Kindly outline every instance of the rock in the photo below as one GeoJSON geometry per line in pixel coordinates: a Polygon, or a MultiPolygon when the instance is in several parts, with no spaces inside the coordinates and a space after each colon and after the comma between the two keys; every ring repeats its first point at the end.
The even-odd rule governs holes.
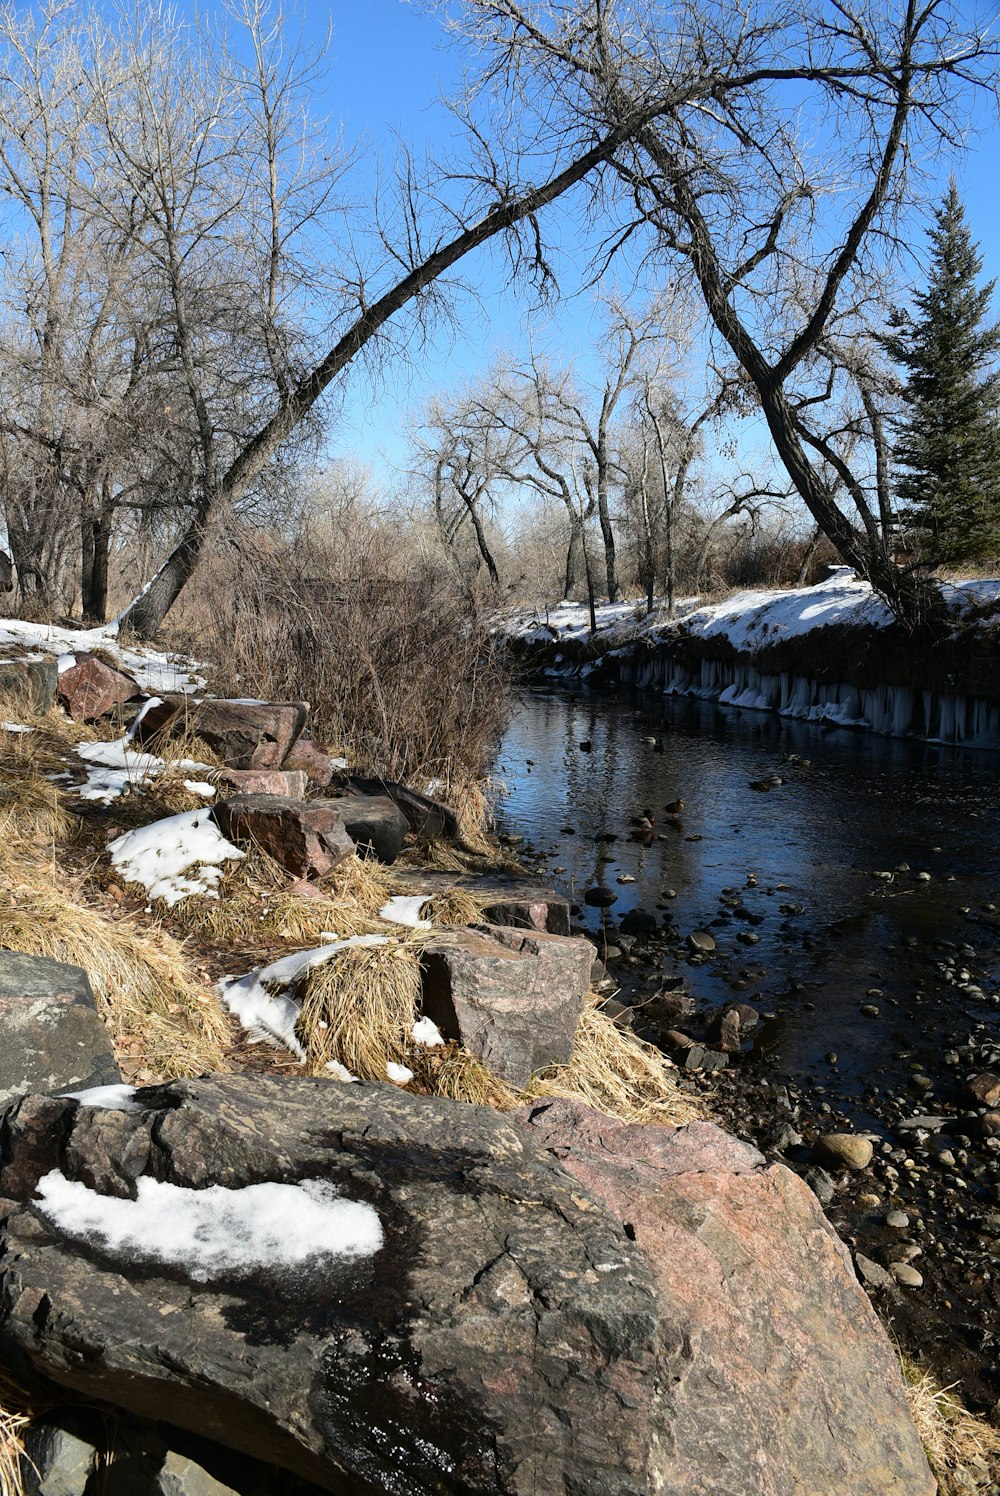
{"type": "Polygon", "coordinates": [[[931,1132],[937,1132],[944,1128],[952,1119],[944,1116],[921,1113],[901,1120],[896,1125],[896,1131],[924,1130],[931,1132]]]}
{"type": "Polygon", "coordinates": [[[707,954],[714,952],[716,948],[716,943],[714,937],[706,931],[700,930],[689,933],[687,940],[688,946],[694,953],[707,954]]]}
{"type": "Polygon", "coordinates": [[[594,886],[586,890],[584,894],[584,901],[588,906],[600,908],[608,908],[617,902],[618,896],[613,890],[598,886],[594,886]]]}
{"type": "Polygon", "coordinates": [[[977,1104],[992,1109],[1000,1105],[1000,1076],[990,1073],[983,1073],[969,1077],[966,1084],[966,1088],[970,1096],[977,1104]]]}
{"type": "Polygon", "coordinates": [[[295,800],[288,797],[264,795],[240,795],[212,806],[211,816],[225,837],[237,844],[256,844],[296,878],[322,877],[355,851],[355,844],[347,832],[336,802],[295,800]]]}
{"type": "Polygon", "coordinates": [[[993,1111],[984,1113],[980,1120],[980,1127],[983,1136],[989,1138],[1000,1137],[1000,1112],[993,1111]]]}
{"type": "Polygon", "coordinates": [[[0,950],[0,1106],[30,1091],[78,1090],[121,1082],[110,1037],[99,1015],[86,974],[78,968],[46,958],[0,950]]]}
{"type": "Polygon", "coordinates": [[[722,1052],[731,1053],[739,1053],[742,1045],[740,1016],[734,1008],[727,1008],[722,1013],[717,1015],[707,1030],[707,1036],[711,1038],[722,1052]]]}
{"type": "Polygon", "coordinates": [[[423,1012],[433,1020],[446,1038],[454,1039],[501,1078],[518,1087],[526,1086],[535,1071],[569,1059],[589,982],[594,949],[588,941],[483,924],[464,930],[435,933],[422,951],[423,1012]]]}
{"type": "Polygon", "coordinates": [[[167,695],[138,720],[135,737],[143,745],[154,742],[162,733],[169,737],[190,733],[202,739],[227,767],[239,769],[281,768],[292,747],[306,726],[309,710],[308,703],[247,701],[206,698],[196,701],[184,695],[167,695]]]}
{"type": "Polygon", "coordinates": [[[341,771],[342,760],[337,760],[311,738],[303,736],[297,739],[284,757],[281,767],[290,772],[302,771],[306,774],[310,782],[322,789],[328,788],[335,775],[341,771]]]}
{"type": "Polygon", "coordinates": [[[7,1200],[0,1237],[0,1301],[6,1345],[52,1382],[144,1417],[169,1410],[170,1422],[287,1469],[331,1492],[390,1490],[394,1496],[556,1496],[648,1496],[652,1491],[771,1496],[931,1496],[934,1487],[908,1412],[896,1358],[853,1276],[845,1250],[799,1180],[713,1127],[625,1127],[579,1106],[559,1102],[526,1107],[515,1117],[372,1085],[337,1086],[304,1077],[222,1076],[145,1090],[138,1112],[85,1111],[50,1098],[29,1097],[7,1116],[0,1190],[7,1200]],[[193,1189],[319,1179],[377,1211],[385,1240],[373,1257],[309,1260],[293,1273],[272,1266],[192,1278],[189,1260],[164,1269],[129,1250],[73,1241],[31,1204],[39,1178],[53,1169],[99,1193],[125,1199],[141,1178],[193,1189]]]}
{"type": "Polygon", "coordinates": [[[890,1272],[874,1261],[860,1253],[855,1253],[855,1262],[858,1273],[862,1281],[875,1288],[884,1289],[893,1287],[894,1280],[890,1272]]]}
{"type": "Polygon", "coordinates": [[[896,1282],[906,1287],[917,1288],[921,1287],[924,1281],[920,1272],[907,1263],[894,1261],[890,1265],[890,1271],[896,1282]]]}
{"type": "Polygon", "coordinates": [[[804,1179],[822,1206],[830,1205],[837,1191],[833,1180],[826,1170],[816,1165],[806,1170],[804,1179]]]}
{"type": "Polygon", "coordinates": [[[884,1219],[885,1225],[894,1230],[906,1230],[910,1224],[908,1215],[903,1211],[896,1209],[888,1211],[884,1219]]]}
{"type": "Polygon", "coordinates": [[[540,1103],[521,1112],[567,1171],[624,1223],[653,1266],[661,1292],[677,1309],[684,1365],[669,1393],[673,1411],[670,1447],[663,1450],[655,1491],[723,1496],[784,1496],[798,1490],[814,1496],[886,1496],[935,1491],[909,1416],[895,1354],[853,1273],[847,1251],[803,1184],[783,1165],[766,1166],[758,1152],[705,1122],[675,1129],[623,1125],[568,1102],[540,1103]]]}
{"type": "Polygon", "coordinates": [[[359,853],[373,855],[384,864],[392,864],[399,855],[409,827],[407,819],[390,797],[382,795],[348,794],[324,802],[337,807],[345,829],[355,844],[359,853]]]}
{"type": "Polygon", "coordinates": [[[213,776],[215,782],[226,792],[237,795],[261,794],[302,800],[307,792],[309,781],[305,772],[301,770],[259,769],[224,769],[213,776]]]}
{"type": "Polygon", "coordinates": [[[348,782],[349,787],[359,793],[370,796],[387,796],[405,817],[410,831],[423,841],[456,840],[460,833],[458,814],[447,805],[399,783],[380,779],[351,776],[348,782]]]}
{"type": "Polygon", "coordinates": [[[871,1162],[873,1155],[873,1145],[867,1138],[848,1133],[831,1133],[820,1137],[817,1141],[817,1148],[821,1155],[839,1166],[844,1166],[857,1171],[865,1169],[871,1162]]]}
{"type": "Polygon", "coordinates": [[[670,988],[662,987],[643,1001],[643,1013],[661,1023],[665,1022],[672,1026],[679,1018],[690,1016],[695,1011],[695,1001],[684,988],[670,988]]]}
{"type": "Polygon", "coordinates": [[[631,909],[618,921],[622,933],[635,936],[646,936],[656,934],[659,927],[655,916],[641,909],[631,909]]]}
{"type": "Polygon", "coordinates": [[[167,1453],[150,1496],[239,1496],[238,1492],[231,1486],[220,1481],[189,1457],[174,1450],[167,1453]]]}
{"type": "Polygon", "coordinates": [[[91,653],[77,654],[75,664],[58,675],[57,699],[75,721],[94,721],[108,714],[117,706],[142,694],[139,684],[129,675],[109,665],[91,653]]]}
{"type": "Polygon", "coordinates": [[[429,898],[453,888],[469,891],[482,905],[484,921],[492,924],[536,930],[566,936],[570,935],[570,906],[566,897],[552,889],[523,878],[503,874],[459,875],[449,872],[402,869],[393,874],[394,885],[400,893],[424,894],[429,898]]]}
{"type": "Polygon", "coordinates": [[[10,700],[13,706],[22,699],[27,709],[42,712],[48,711],[55,703],[58,680],[58,666],[54,659],[25,661],[11,660],[0,662],[0,695],[10,700]]]}
{"type": "Polygon", "coordinates": [[[84,1420],[73,1410],[65,1410],[60,1414],[32,1421],[24,1431],[23,1442],[27,1458],[23,1463],[24,1496],[85,1496],[87,1484],[97,1465],[97,1450],[85,1435],[82,1426],[84,1420]]]}

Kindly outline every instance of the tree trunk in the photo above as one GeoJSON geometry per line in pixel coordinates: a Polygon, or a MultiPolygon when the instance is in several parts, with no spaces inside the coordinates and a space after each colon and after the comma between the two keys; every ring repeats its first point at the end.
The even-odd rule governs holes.
{"type": "Polygon", "coordinates": [[[584,557],[583,526],[582,519],[574,512],[570,513],[570,528],[566,560],[564,596],[567,600],[571,600],[579,589],[584,557]]]}
{"type": "Polygon", "coordinates": [[[81,603],[83,618],[87,621],[103,624],[106,620],[110,539],[110,517],[106,512],[95,516],[85,516],[83,523],[83,560],[81,582],[81,603]]]}
{"type": "Polygon", "coordinates": [[[603,540],[608,598],[610,603],[617,603],[620,599],[620,590],[616,570],[616,547],[614,533],[610,517],[608,501],[607,460],[605,453],[600,453],[598,459],[597,504],[599,519],[603,540]]]}
{"type": "Polygon", "coordinates": [[[796,586],[801,587],[805,585],[822,536],[822,532],[818,524],[814,530],[803,556],[802,561],[796,579],[796,586]]]}

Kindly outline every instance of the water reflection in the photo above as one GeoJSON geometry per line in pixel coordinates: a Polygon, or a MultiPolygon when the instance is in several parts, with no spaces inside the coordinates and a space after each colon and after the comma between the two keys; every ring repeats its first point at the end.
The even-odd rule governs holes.
{"type": "MultiPolygon", "coordinates": [[[[948,1041],[959,1015],[996,1021],[996,1008],[955,1010],[954,994],[934,993],[942,943],[971,944],[988,979],[996,979],[997,933],[989,903],[997,886],[1000,761],[997,755],[890,739],[679,698],[593,695],[560,691],[526,695],[506,737],[499,768],[511,791],[500,807],[501,828],[521,834],[546,857],[554,882],[579,899],[587,888],[600,885],[617,895],[610,919],[640,907],[681,929],[712,928],[720,945],[719,960],[691,972],[699,997],[723,1002],[739,991],[780,1013],[774,1058],[787,1072],[822,1071],[831,1045],[853,1056],[840,1079],[857,1093],[906,1046],[920,1054],[948,1041]],[[858,1013],[872,987],[883,994],[878,1021],[858,1013]],[[739,913],[719,903],[724,889],[740,890],[739,913]],[[643,837],[630,822],[649,813],[654,832],[643,837]]],[[[596,931],[605,917],[600,909],[583,908],[587,924],[596,931]]]]}

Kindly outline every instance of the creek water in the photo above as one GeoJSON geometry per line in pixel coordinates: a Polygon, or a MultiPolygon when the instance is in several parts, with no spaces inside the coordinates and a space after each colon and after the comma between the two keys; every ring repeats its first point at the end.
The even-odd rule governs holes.
{"type": "MultiPolygon", "coordinates": [[[[575,900],[579,925],[625,950],[613,973],[622,986],[621,1000],[637,1004],[666,977],[684,976],[702,1012],[728,1001],[750,1002],[764,1019],[725,1080],[728,1114],[753,1136],[775,1115],[768,1099],[793,1094],[796,1127],[867,1131],[877,1148],[867,1187],[910,1209],[925,1283],[900,1314],[939,1308],[937,1364],[962,1376],[980,1403],[1000,1398],[994,1375],[1000,1314],[991,1272],[1000,1230],[1000,1141],[979,1135],[985,1125],[964,1087],[971,1074],[1000,1067],[1000,755],[877,736],[693,700],[623,692],[610,696],[561,687],[524,693],[503,744],[498,770],[509,791],[498,807],[499,830],[524,838],[524,849],[551,882],[575,900]],[[631,909],[653,914],[664,935],[631,954],[617,927],[631,909]],[[691,963],[684,938],[697,929],[715,937],[714,955],[691,963]],[[946,1121],[924,1132],[900,1126],[917,1114],[935,1114],[946,1121]],[[616,898],[607,910],[590,907],[582,896],[597,887],[616,898]]],[[[887,1244],[881,1215],[856,1209],[840,1229],[874,1255],[887,1244]]]]}

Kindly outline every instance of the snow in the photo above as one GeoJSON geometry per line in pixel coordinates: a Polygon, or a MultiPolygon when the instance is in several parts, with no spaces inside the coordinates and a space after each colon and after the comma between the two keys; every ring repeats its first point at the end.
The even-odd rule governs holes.
{"type": "Polygon", "coordinates": [[[137,1181],[135,1200],[105,1196],[55,1170],[38,1180],[39,1211],[70,1238],[87,1242],[124,1261],[148,1262],[181,1269],[198,1283],[223,1275],[244,1274],[260,1268],[293,1270],[318,1259],[374,1256],[384,1242],[378,1214],[370,1204],[343,1199],[332,1185],[316,1178],[293,1185],[271,1182],[232,1189],[217,1185],[195,1190],[143,1177],[137,1181]]]}
{"type": "Polygon", "coordinates": [[[389,937],[378,935],[358,935],[287,955],[266,966],[239,977],[224,978],[217,986],[225,1005],[255,1042],[279,1042],[303,1061],[306,1055],[295,1033],[301,1005],[290,992],[293,985],[313,967],[327,960],[339,951],[354,946],[375,946],[388,943],[389,937]]]}
{"type": "MultiPolygon", "coordinates": [[[[76,754],[91,766],[86,783],[78,791],[81,798],[109,803],[129,790],[138,788],[170,767],[195,771],[203,771],[212,767],[194,760],[184,759],[169,763],[156,755],[133,749],[130,745],[133,731],[120,740],[88,743],[76,746],[76,754]]],[[[185,787],[208,798],[216,795],[215,787],[206,782],[184,780],[185,787]]]]}
{"type": "Polygon", "coordinates": [[[701,638],[725,637],[736,649],[747,652],[833,624],[846,623],[884,628],[893,621],[888,605],[874,594],[870,584],[859,579],[851,567],[839,567],[825,580],[810,588],[740,592],[720,603],[696,609],[684,619],[682,633],[701,638]]]}
{"type": "Polygon", "coordinates": [[[81,1106],[124,1111],[138,1110],[142,1109],[134,1100],[136,1088],[126,1084],[110,1084],[88,1088],[84,1090],[58,1094],[62,1098],[76,1100],[81,1106]]]}
{"type": "Polygon", "coordinates": [[[378,911],[379,917],[387,921],[414,928],[431,928],[431,921],[420,919],[421,909],[429,900],[427,895],[399,895],[391,898],[378,911]]]}
{"type": "Polygon", "coordinates": [[[118,642],[118,622],[87,630],[72,629],[24,620],[0,619],[0,660],[25,660],[29,651],[35,659],[56,656],[60,670],[71,668],[79,654],[99,649],[106,652],[122,670],[133,676],[141,687],[150,691],[190,692],[205,684],[194,661],[138,645],[128,646],[118,642]]]}
{"type": "Polygon", "coordinates": [[[386,1071],[388,1079],[396,1085],[407,1085],[414,1077],[414,1072],[406,1066],[391,1061],[386,1064],[386,1071]]]}
{"type": "MultiPolygon", "coordinates": [[[[734,594],[720,602],[699,607],[696,596],[678,600],[675,620],[666,619],[662,600],[657,600],[652,614],[647,617],[644,604],[633,602],[597,607],[597,644],[603,652],[642,638],[652,642],[682,635],[706,638],[725,638],[738,650],[747,652],[833,624],[844,623],[882,628],[894,621],[887,605],[849,566],[834,567],[826,579],[812,587],[745,591],[734,594]]],[[[542,645],[591,639],[589,609],[586,604],[563,602],[543,610],[515,612],[500,625],[507,636],[542,645]]],[[[971,579],[942,585],[943,598],[957,620],[977,608],[1000,603],[1000,579],[971,579]]]]}
{"type": "Polygon", "coordinates": [[[335,1060],[331,1060],[325,1064],[324,1069],[338,1079],[346,1083],[357,1083],[359,1078],[351,1073],[343,1064],[335,1060]]]}
{"type": "Polygon", "coordinates": [[[212,785],[205,781],[198,781],[185,779],[182,784],[189,792],[200,795],[208,799],[213,798],[216,794],[216,786],[212,785]]]}
{"type": "Polygon", "coordinates": [[[417,1043],[425,1047],[435,1047],[445,1044],[443,1036],[438,1028],[431,1019],[424,1017],[415,1022],[411,1031],[412,1038],[417,1043]]]}
{"type": "Polygon", "coordinates": [[[29,726],[12,722],[0,722],[0,727],[5,731],[16,734],[23,734],[30,733],[34,730],[29,726]]]}
{"type": "Polygon", "coordinates": [[[112,864],[127,881],[143,884],[152,899],[162,898],[170,906],[195,893],[218,898],[217,887],[223,875],[223,862],[244,859],[245,854],[226,839],[212,820],[209,809],[198,809],[160,820],[126,833],[109,844],[112,864]]]}

